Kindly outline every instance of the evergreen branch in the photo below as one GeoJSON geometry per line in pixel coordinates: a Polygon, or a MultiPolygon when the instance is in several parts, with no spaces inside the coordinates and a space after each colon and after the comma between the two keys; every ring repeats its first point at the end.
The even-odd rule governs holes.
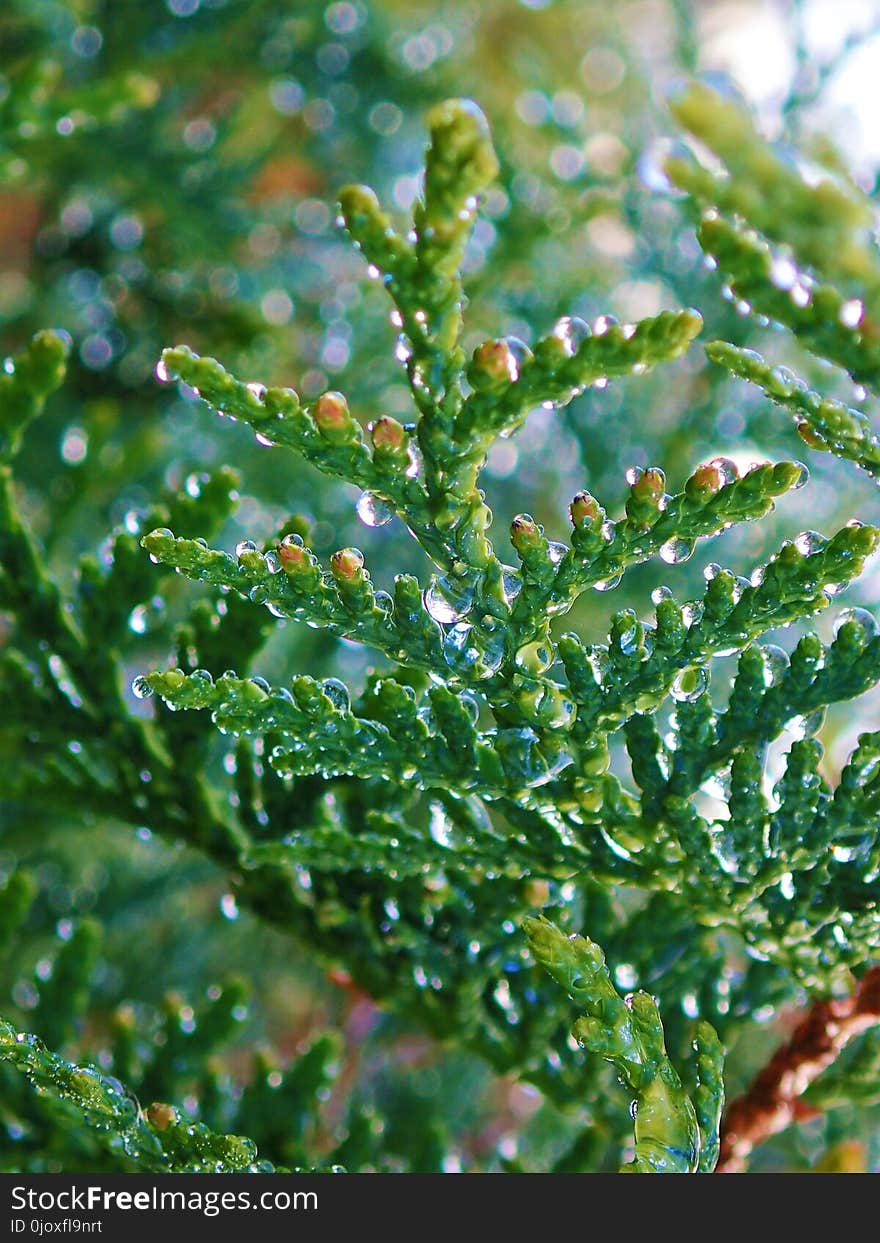
{"type": "Polygon", "coordinates": [[[716,1113],[720,1113],[720,1046],[714,1033],[706,1024],[700,1030],[697,1047],[700,1079],[700,1119],[665,1051],[664,1035],[656,1001],[644,991],[621,997],[612,983],[601,948],[582,936],[567,937],[544,917],[527,919],[523,924],[534,957],[580,1007],[585,1008],[587,1014],[576,1022],[572,1035],[591,1052],[612,1062],[621,1080],[634,1096],[635,1152],[633,1161],[621,1168],[624,1173],[705,1173],[701,1159],[701,1120],[710,1146],[704,1164],[711,1160],[716,1113]]]}
{"type": "Polygon", "coordinates": [[[483,342],[476,350],[466,373],[473,392],[467,399],[452,429],[451,443],[444,450],[449,457],[482,455],[498,435],[509,435],[521,426],[529,410],[540,404],[565,405],[591,385],[605,387],[610,379],[642,374],[658,364],[683,355],[702,328],[702,317],[693,309],[666,312],[622,327],[610,316],[599,317],[591,327],[577,318],[566,317],[559,321],[551,334],[535,344],[534,353],[514,338],[483,342]]]}
{"type": "Polygon", "coordinates": [[[302,619],[325,628],[332,633],[365,643],[396,660],[429,670],[442,663],[441,630],[425,608],[419,586],[411,576],[397,576],[394,600],[384,592],[375,592],[358,549],[339,549],[331,559],[331,572],[322,571],[317,560],[298,535],[287,536],[277,547],[262,554],[249,540],[238,544],[234,558],[225,552],[208,548],[204,540],[176,538],[168,528],[159,528],[143,537],[142,543],[153,558],[180,571],[188,577],[227,590],[231,590],[257,604],[264,604],[274,617],[302,619]]]}
{"type": "Polygon", "coordinates": [[[23,1074],[36,1092],[68,1107],[79,1122],[128,1168],[155,1173],[197,1173],[274,1172],[274,1167],[257,1160],[256,1145],[241,1136],[217,1134],[201,1123],[188,1123],[173,1106],[156,1102],[143,1111],[131,1093],[117,1080],[88,1065],[74,1065],[48,1050],[38,1037],[19,1032],[8,1022],[0,1019],[0,1062],[7,1062],[23,1074]]]}
{"type": "Polygon", "coordinates": [[[866,414],[832,398],[822,397],[786,368],[769,366],[756,351],[745,350],[723,341],[714,341],[707,344],[706,351],[711,360],[725,367],[734,375],[758,386],[769,399],[789,410],[795,421],[798,434],[809,447],[853,462],[875,479],[880,479],[880,442],[866,414]]]}
{"type": "Polygon", "coordinates": [[[656,555],[669,564],[680,564],[690,556],[698,539],[718,534],[735,523],[757,520],[773,510],[775,498],[806,483],[805,467],[795,462],[757,464],[740,477],[734,462],[719,457],[695,469],[681,493],[667,495],[663,471],[656,468],[631,472],[625,519],[610,523],[605,510],[588,492],[578,493],[570,507],[573,530],[571,549],[559,544],[549,545],[541,529],[529,515],[519,515],[512,524],[511,537],[522,564],[522,586],[512,611],[511,624],[527,630],[541,615],[567,612],[581,593],[591,587],[606,588],[615,584],[627,569],[656,555]]]}
{"type": "Polygon", "coordinates": [[[680,700],[698,694],[706,678],[700,672],[712,656],[741,649],[769,629],[826,608],[842,584],[858,576],[865,561],[880,541],[880,531],[860,526],[843,528],[827,542],[821,537],[784,544],[777,555],[748,581],[714,565],[707,568],[708,583],[702,599],[680,608],[666,590],[657,593],[656,628],[651,631],[628,610],[616,614],[607,645],[587,649],[575,634],[565,634],[558,643],[578,715],[574,728],[579,738],[599,727],[607,731],[618,727],[635,712],[656,709],[673,687],[680,700]]]}
{"type": "Polygon", "coordinates": [[[157,691],[174,709],[208,709],[219,729],[236,734],[277,734],[291,743],[278,742],[270,759],[281,774],[304,775],[320,772],[325,776],[353,775],[364,778],[400,776],[425,788],[464,789],[491,798],[514,795],[545,783],[571,760],[560,747],[548,755],[533,730],[478,731],[473,724],[477,705],[457,698],[443,686],[430,691],[430,707],[419,708],[411,691],[388,678],[375,685],[370,720],[352,714],[346,688],[334,678],[321,683],[305,676],[294,678],[289,689],[272,690],[262,679],[243,680],[227,674],[214,681],[204,669],[187,676],[178,670],[146,675],[143,691],[157,691]]]}
{"type": "Polygon", "coordinates": [[[842,367],[855,380],[873,389],[880,383],[880,332],[860,301],[848,299],[830,284],[813,282],[805,273],[792,272],[779,275],[776,257],[770,245],[759,236],[712,212],[704,216],[698,229],[698,239],[705,252],[715,263],[735,296],[747,309],[763,315],[789,328],[807,350],[842,367]]]}
{"type": "Polygon", "coordinates": [[[364,443],[363,432],[341,393],[328,392],[304,407],[294,390],[239,382],[214,358],[197,356],[185,345],[162,351],[161,375],[168,380],[178,378],[191,387],[217,414],[246,422],[253,427],[260,442],[293,449],[324,473],[356,485],[397,512],[436,563],[450,569],[454,558],[435,526],[427,492],[418,475],[417,461],[411,453],[409,431],[387,415],[370,425],[371,447],[364,443]]]}
{"type": "Polygon", "coordinates": [[[56,333],[45,331],[35,335],[25,350],[18,355],[6,359],[0,372],[0,462],[7,463],[15,456],[21,445],[23,433],[29,422],[40,413],[48,396],[60,386],[64,379],[68,349],[61,337],[56,333]]]}
{"type": "Polygon", "coordinates": [[[813,1116],[816,1110],[801,1099],[814,1080],[836,1060],[847,1045],[857,1036],[880,1023],[880,968],[874,967],[863,977],[858,986],[849,996],[815,1003],[795,1029],[790,1039],[759,1074],[744,1095],[731,1102],[725,1114],[720,1157],[717,1172],[730,1173],[742,1171],[755,1147],[801,1118],[813,1116]]]}
{"type": "Polygon", "coordinates": [[[727,215],[739,216],[774,242],[786,244],[801,263],[863,289],[880,290],[880,266],[876,249],[868,243],[874,220],[870,202],[851,185],[843,184],[826,175],[813,185],[757,133],[748,113],[704,83],[692,82],[670,99],[670,110],[682,126],[708,147],[727,166],[724,174],[713,173],[691,159],[672,156],[665,161],[665,169],[672,182],[704,204],[716,207],[727,215]]]}

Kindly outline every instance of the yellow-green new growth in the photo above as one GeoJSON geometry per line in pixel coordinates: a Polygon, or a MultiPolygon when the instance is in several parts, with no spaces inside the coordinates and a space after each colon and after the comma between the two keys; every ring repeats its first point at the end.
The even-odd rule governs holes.
{"type": "Polygon", "coordinates": [[[584,1048],[612,1062],[625,1086],[633,1093],[635,1148],[633,1160],[621,1168],[626,1173],[686,1173],[709,1172],[717,1159],[718,1128],[723,1097],[721,1074],[723,1053],[714,1029],[702,1022],[695,1041],[697,1088],[692,1101],[666,1054],[663,1030],[656,1001],[642,990],[622,998],[612,982],[602,950],[585,936],[565,934],[545,917],[527,918],[523,924],[534,957],[586,1013],[574,1024],[573,1035],[584,1048]]]}

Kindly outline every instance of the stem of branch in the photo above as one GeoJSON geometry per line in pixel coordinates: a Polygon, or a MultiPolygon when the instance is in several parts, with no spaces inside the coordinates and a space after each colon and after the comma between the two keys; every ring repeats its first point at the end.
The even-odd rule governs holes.
{"type": "Polygon", "coordinates": [[[818,1002],[812,1006],[789,1040],[758,1075],[745,1093],[730,1104],[725,1116],[717,1173],[734,1173],[743,1171],[754,1148],[792,1123],[815,1116],[816,1111],[800,1099],[813,1081],[834,1062],[849,1042],[880,1021],[880,964],[865,975],[854,992],[849,997],[818,1002]]]}

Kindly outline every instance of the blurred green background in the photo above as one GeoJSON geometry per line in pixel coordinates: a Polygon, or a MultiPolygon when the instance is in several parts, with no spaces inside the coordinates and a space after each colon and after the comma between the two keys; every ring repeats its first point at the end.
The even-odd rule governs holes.
{"type": "MultiPolygon", "coordinates": [[[[879,142],[870,122],[878,46],[875,4],[726,0],[448,0],[430,6],[386,0],[7,0],[0,10],[0,318],[5,354],[42,326],[63,329],[73,342],[69,381],[31,432],[18,469],[25,505],[60,582],[71,583],[77,561],[164,487],[197,489],[201,472],[231,462],[241,474],[241,505],[218,542],[263,541],[294,513],[307,516],[316,553],[357,544],[382,588],[402,569],[427,577],[426,561],[397,521],[372,530],[357,521],[354,489],[327,481],[290,454],[257,446],[246,427],[217,422],[192,392],[158,384],[153,373],[162,346],[184,342],[247,379],[293,386],[309,398],[329,387],[345,391],[358,418],[413,415],[385,298],[335,224],[335,190],[346,181],[366,181],[402,220],[418,193],[426,109],[451,94],[474,97],[489,117],[503,168],[467,251],[468,346],[502,333],[535,340],[562,314],[614,314],[623,321],[690,304],[703,313],[707,337],[722,336],[796,366],[822,389],[870,410],[862,392],[799,353],[788,337],[739,314],[702,260],[687,210],[662,177],[661,157],[678,138],[663,99],[678,77],[704,73],[749,101],[766,132],[810,158],[844,161],[872,194],[879,142]]],[[[244,977],[252,995],[216,1065],[230,1092],[254,1074],[253,1048],[265,1047],[283,1066],[326,1026],[341,1033],[335,1081],[320,1089],[317,1151],[344,1133],[346,1100],[382,1116],[381,1168],[547,1169],[583,1123],[543,1103],[536,1089],[506,1079],[402,1026],[235,906],[216,868],[139,830],[3,807],[0,872],[27,863],[41,885],[25,948],[3,970],[20,1014],[33,1005],[31,979],[83,914],[105,924],[92,1017],[77,1049],[98,1058],[114,1007],[133,998],[138,1026],[148,1032],[171,992],[194,1004],[232,975],[244,977]]],[[[519,436],[494,445],[484,479],[502,550],[512,514],[528,510],[561,539],[572,494],[586,486],[616,515],[623,503],[626,466],[661,465],[676,489],[699,461],[723,453],[740,463],[808,453],[780,412],[707,365],[698,347],[680,362],[581,396],[562,412],[536,410],[519,436]]],[[[808,527],[829,534],[851,516],[876,516],[875,489],[836,460],[810,455],[811,486],[787,497],[770,520],[723,535],[680,567],[655,562],[633,571],[612,597],[585,596],[570,624],[592,640],[601,636],[613,608],[647,609],[650,590],[665,581],[686,598],[715,559],[746,575],[785,538],[808,527]]],[[[255,670],[268,677],[304,671],[362,685],[372,654],[311,629],[279,627],[255,670]]],[[[167,662],[173,625],[196,588],[176,580],[168,593],[132,613],[125,659],[131,676],[167,662]]],[[[785,1135],[758,1156],[764,1168],[809,1168],[840,1134],[852,1136],[852,1119],[785,1135]]],[[[778,1042],[786,1019],[769,1006],[742,1027],[729,1086],[735,1092],[778,1042]]],[[[830,778],[877,705],[866,701],[831,716],[824,737],[830,778]]],[[[850,592],[846,604],[877,605],[877,569],[850,592]]],[[[206,1107],[194,1085],[183,1103],[198,1118],[206,1107]]],[[[95,1157],[59,1151],[54,1168],[95,1157]]],[[[862,1161],[877,1161],[866,1120],[862,1161]]],[[[4,1169],[22,1159],[11,1144],[4,1169]]]]}

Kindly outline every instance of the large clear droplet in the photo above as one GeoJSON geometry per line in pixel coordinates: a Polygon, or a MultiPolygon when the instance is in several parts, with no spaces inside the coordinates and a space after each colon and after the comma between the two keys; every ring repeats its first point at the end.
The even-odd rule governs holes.
{"type": "Polygon", "coordinates": [[[811,530],[800,533],[794,540],[794,544],[798,551],[807,556],[820,552],[828,545],[828,540],[818,532],[811,530]]]}
{"type": "Polygon", "coordinates": [[[876,619],[868,610],[858,607],[853,607],[841,612],[835,620],[833,632],[835,639],[843,626],[849,623],[855,623],[861,628],[864,642],[876,637],[878,630],[878,625],[876,619]]]}
{"type": "Polygon", "coordinates": [[[672,697],[679,702],[689,702],[697,699],[706,689],[709,683],[709,673],[704,667],[692,667],[679,672],[674,679],[671,690],[672,697]]]}
{"type": "Polygon", "coordinates": [[[345,684],[338,679],[329,678],[322,681],[321,688],[324,694],[330,699],[337,711],[345,713],[349,712],[351,706],[349,693],[345,684]]]}
{"type": "Polygon", "coordinates": [[[597,582],[593,584],[595,590],[602,592],[610,591],[617,587],[621,581],[623,575],[619,573],[597,582]]]}
{"type": "Polygon", "coordinates": [[[522,588],[522,580],[520,572],[514,567],[506,564],[501,564],[502,576],[502,583],[505,596],[509,605],[512,605],[518,596],[522,588]]]}
{"type": "Polygon", "coordinates": [[[519,378],[523,365],[532,358],[532,352],[523,340],[514,336],[507,336],[502,339],[507,348],[507,370],[511,382],[516,382],[519,378]]]}
{"type": "Polygon", "coordinates": [[[452,627],[445,637],[443,645],[443,652],[446,662],[453,671],[460,674],[466,674],[472,671],[480,660],[480,651],[474,640],[473,627],[467,623],[460,622],[452,627]]]}
{"type": "Polygon", "coordinates": [[[253,541],[247,540],[240,540],[235,546],[234,552],[237,559],[240,559],[247,554],[257,551],[256,546],[253,541]]]}
{"type": "Polygon", "coordinates": [[[456,583],[448,578],[434,578],[424,593],[425,608],[434,619],[442,624],[452,624],[458,622],[468,614],[473,606],[473,588],[465,583],[456,583]]]}
{"type": "Polygon", "coordinates": [[[552,541],[548,543],[547,551],[548,557],[552,565],[558,565],[568,553],[568,546],[560,542],[552,541]]]}
{"type": "Polygon", "coordinates": [[[765,686],[769,687],[779,682],[788,670],[790,665],[788,654],[780,646],[768,644],[761,647],[764,658],[764,679],[765,686]]]}
{"type": "Polygon", "coordinates": [[[707,464],[714,469],[720,474],[724,486],[736,481],[739,477],[739,470],[735,462],[729,458],[723,457],[715,457],[707,464]]]}
{"type": "Polygon", "coordinates": [[[145,676],[138,676],[132,681],[131,688],[134,696],[139,699],[145,699],[149,697],[153,694],[153,689],[145,676]]]}
{"type": "Polygon", "coordinates": [[[490,619],[486,619],[480,642],[481,651],[480,656],[480,664],[477,672],[480,677],[489,677],[497,671],[503,661],[505,652],[505,629],[500,622],[494,622],[490,619]]]}
{"type": "Polygon", "coordinates": [[[583,341],[592,335],[589,325],[582,318],[565,316],[559,319],[553,327],[552,335],[561,341],[565,349],[566,356],[574,357],[583,341]]]}
{"type": "Polygon", "coordinates": [[[694,541],[681,538],[673,537],[664,543],[659,550],[659,556],[665,563],[673,565],[681,563],[689,559],[693,552],[695,546],[694,541]]]}
{"type": "Polygon", "coordinates": [[[366,491],[360,495],[356,505],[356,511],[360,520],[368,527],[379,527],[387,524],[393,516],[393,512],[390,506],[380,497],[370,492],[366,491]]]}
{"type": "Polygon", "coordinates": [[[629,656],[635,654],[638,648],[639,640],[641,636],[641,627],[635,622],[619,635],[618,640],[618,645],[621,652],[625,655],[629,656]]]}

